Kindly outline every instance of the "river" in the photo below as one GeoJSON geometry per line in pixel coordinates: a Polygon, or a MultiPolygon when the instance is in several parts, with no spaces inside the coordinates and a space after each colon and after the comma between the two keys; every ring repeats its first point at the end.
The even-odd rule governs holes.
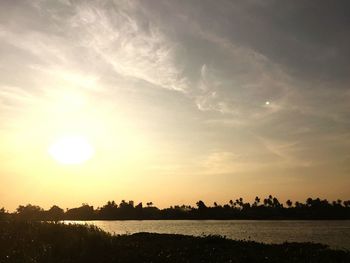
{"type": "Polygon", "coordinates": [[[176,234],[181,234],[197,236],[208,235],[221,235],[231,239],[242,240],[249,240],[267,243],[300,242],[313,242],[326,244],[333,248],[350,249],[350,220],[316,221],[289,221],[285,220],[281,221],[231,220],[151,220],[139,221],[130,220],[126,221],[65,221],[65,223],[92,224],[112,234],[131,234],[139,232],[167,233],[176,234]]]}

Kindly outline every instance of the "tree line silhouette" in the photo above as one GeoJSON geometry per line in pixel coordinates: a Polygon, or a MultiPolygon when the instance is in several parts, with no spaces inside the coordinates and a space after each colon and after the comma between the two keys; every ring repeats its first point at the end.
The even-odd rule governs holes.
{"type": "Polygon", "coordinates": [[[253,203],[245,202],[242,197],[235,200],[230,200],[227,204],[221,205],[215,202],[212,206],[208,206],[201,200],[196,203],[196,207],[185,205],[177,205],[162,209],[155,207],[152,202],[147,202],[145,207],[142,202],[135,205],[133,201],[126,202],[124,199],[118,204],[114,201],[109,201],[103,206],[96,209],[88,204],[84,203],[79,207],[64,210],[54,204],[49,210],[45,210],[39,206],[29,204],[25,206],[21,205],[12,213],[7,212],[4,207],[0,209],[0,220],[10,220],[12,219],[25,220],[57,221],[62,220],[144,220],[193,219],[201,220],[202,219],[302,219],[306,220],[310,219],[350,219],[350,200],[344,201],[338,200],[330,202],[325,199],[316,198],[316,199],[309,198],[303,203],[298,201],[294,202],[287,200],[285,205],[276,198],[271,195],[262,200],[257,196],[253,203]]]}

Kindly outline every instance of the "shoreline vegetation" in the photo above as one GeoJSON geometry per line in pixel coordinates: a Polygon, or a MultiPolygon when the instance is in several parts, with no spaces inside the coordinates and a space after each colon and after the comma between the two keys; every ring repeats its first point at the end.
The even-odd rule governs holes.
{"type": "Polygon", "coordinates": [[[326,200],[308,198],[304,203],[298,201],[294,202],[287,200],[285,204],[279,202],[277,198],[270,195],[264,199],[256,197],[254,203],[245,202],[242,197],[235,200],[231,200],[226,204],[222,205],[214,202],[213,206],[208,206],[201,200],[196,203],[196,207],[185,205],[177,205],[162,209],[157,208],[152,202],[147,202],[145,207],[141,201],[135,206],[133,201],[127,201],[123,200],[118,204],[114,201],[108,201],[104,206],[96,208],[85,203],[78,207],[64,210],[57,205],[53,205],[49,210],[45,210],[39,206],[30,204],[24,206],[20,205],[15,212],[10,213],[4,208],[0,208],[0,220],[22,220],[45,221],[76,220],[211,220],[233,220],[237,219],[256,220],[339,220],[350,219],[350,200],[345,201],[339,200],[330,202],[326,200]]]}
{"type": "Polygon", "coordinates": [[[23,263],[32,262],[67,262],[84,263],[95,262],[103,263],[108,262],[237,262],[281,262],[316,262],[320,263],[325,262],[350,262],[350,252],[345,250],[334,250],[322,244],[306,243],[265,244],[249,241],[230,240],[219,236],[211,236],[197,237],[181,235],[167,234],[140,233],[129,235],[111,235],[94,226],[41,222],[17,221],[0,221],[0,262],[19,262],[23,263]]]}

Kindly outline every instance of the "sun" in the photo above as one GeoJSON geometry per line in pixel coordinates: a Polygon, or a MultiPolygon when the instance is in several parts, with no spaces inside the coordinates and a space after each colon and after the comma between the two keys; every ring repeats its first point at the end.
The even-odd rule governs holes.
{"type": "Polygon", "coordinates": [[[49,154],[58,162],[62,164],[79,164],[83,163],[91,158],[94,154],[94,150],[90,143],[84,137],[80,136],[67,136],[59,139],[52,144],[49,148],[49,154]]]}

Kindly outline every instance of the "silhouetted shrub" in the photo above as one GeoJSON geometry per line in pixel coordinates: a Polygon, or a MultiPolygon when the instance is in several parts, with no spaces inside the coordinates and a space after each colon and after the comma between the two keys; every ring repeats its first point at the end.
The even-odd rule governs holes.
{"type": "Polygon", "coordinates": [[[35,262],[39,263],[44,262],[60,263],[65,262],[83,263],[95,262],[101,263],[108,262],[240,262],[328,262],[350,262],[349,252],[329,249],[325,245],[306,243],[288,243],[277,245],[268,245],[249,241],[234,241],[217,236],[195,237],[181,235],[141,233],[130,235],[113,236],[93,226],[73,225],[66,225],[58,223],[20,222],[11,222],[1,221],[0,226],[0,262],[17,262],[24,263],[35,262]]]}

